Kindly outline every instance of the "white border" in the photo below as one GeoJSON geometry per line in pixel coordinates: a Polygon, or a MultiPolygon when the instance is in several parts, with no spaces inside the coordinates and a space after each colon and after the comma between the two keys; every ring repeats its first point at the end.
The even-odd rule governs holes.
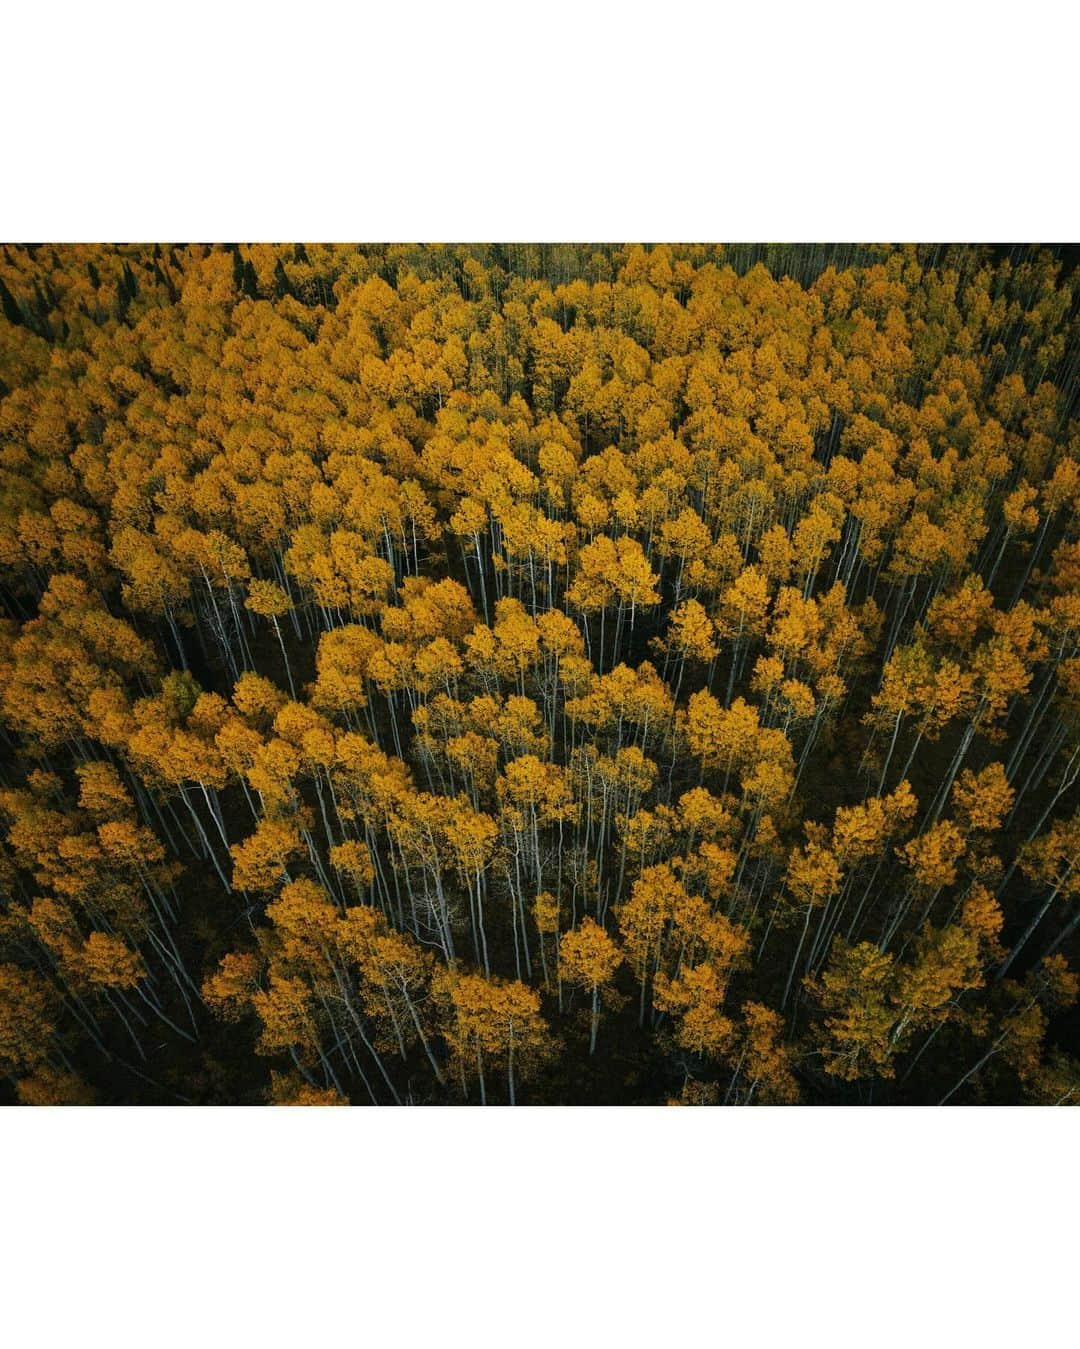
{"type": "Polygon", "coordinates": [[[860,1346],[1052,1344],[1072,1325],[1075,1251],[1068,1237],[1077,1198],[1071,1116],[1048,1110],[701,1109],[573,1110],[129,1110],[9,1111],[0,1117],[7,1159],[0,1257],[5,1289],[5,1341],[11,1345],[170,1346],[298,1345],[641,1346],[694,1343],[860,1346]]]}
{"type": "Polygon", "coordinates": [[[535,239],[1068,241],[1076,238],[1078,193],[1071,133],[1075,124],[1076,18],[1070,8],[1048,0],[974,6],[928,0],[872,7],[859,0],[744,5],[678,0],[652,5],[554,0],[535,6],[406,0],[382,5],[196,0],[159,10],[131,0],[10,7],[5,14],[0,100],[3,134],[0,239],[535,239]]]}
{"type": "MultiPolygon", "coordinates": [[[[181,6],[59,4],[5,12],[1,83],[0,239],[928,239],[1057,241],[1076,239],[1075,19],[1064,5],[937,4],[605,5],[563,0],[513,9],[503,4],[285,5],[193,1],[181,6]]],[[[791,1346],[1056,1343],[1072,1326],[1074,1174],[1071,1117],[1051,1110],[158,1111],[0,1111],[4,1212],[0,1235],[4,1342],[17,1346],[322,1344],[615,1346],[714,1341],[791,1346]]]]}

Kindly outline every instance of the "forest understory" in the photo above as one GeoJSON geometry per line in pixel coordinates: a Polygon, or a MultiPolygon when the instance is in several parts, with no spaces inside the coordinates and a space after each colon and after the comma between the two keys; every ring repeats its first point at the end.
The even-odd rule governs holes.
{"type": "Polygon", "coordinates": [[[970,245],[159,245],[0,245],[0,1102],[31,1104],[1080,1104],[1080,341],[1071,249],[970,245]]]}

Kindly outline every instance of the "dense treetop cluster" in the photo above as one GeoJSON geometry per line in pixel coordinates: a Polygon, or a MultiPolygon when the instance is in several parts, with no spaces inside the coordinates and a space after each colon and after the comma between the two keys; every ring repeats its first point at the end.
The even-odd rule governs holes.
{"type": "Polygon", "coordinates": [[[0,1099],[43,1102],[514,1103],[1079,1102],[1080,880],[1080,474],[1078,309],[1064,259],[1049,250],[957,246],[7,246],[0,260],[0,1099]]]}

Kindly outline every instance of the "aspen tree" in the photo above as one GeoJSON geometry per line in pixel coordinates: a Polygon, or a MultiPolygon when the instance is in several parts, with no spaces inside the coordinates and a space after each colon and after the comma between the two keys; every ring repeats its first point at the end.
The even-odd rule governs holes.
{"type": "Polygon", "coordinates": [[[489,1103],[486,1070],[500,1063],[505,1065],[508,1103],[516,1106],[518,1084],[536,1072],[550,1058],[554,1048],[549,1031],[539,1012],[539,996],[520,981],[487,980],[481,976],[452,974],[443,986],[442,994],[448,1005],[443,1034],[465,1080],[476,1072],[482,1104],[489,1103]]]}
{"type": "Polygon", "coordinates": [[[559,941],[559,958],[562,979],[585,989],[591,996],[590,1056],[595,1053],[600,1016],[599,1006],[601,990],[611,979],[621,960],[621,956],[614,942],[591,918],[585,917],[577,928],[563,935],[559,941]]]}
{"type": "Polygon", "coordinates": [[[278,620],[291,610],[292,602],[283,589],[272,582],[256,580],[250,583],[248,595],[245,602],[246,607],[255,613],[270,620],[281,651],[284,666],[291,694],[296,699],[296,691],[285,645],[278,620]]]}
{"type": "Polygon", "coordinates": [[[798,1103],[801,1092],[793,1070],[792,1055],[783,1042],[783,1020],[779,1015],[764,1005],[750,1001],[742,1006],[743,1022],[736,1029],[736,1046],[728,1054],[729,1061],[734,1061],[734,1070],[723,1103],[777,1105],[798,1103]]]}

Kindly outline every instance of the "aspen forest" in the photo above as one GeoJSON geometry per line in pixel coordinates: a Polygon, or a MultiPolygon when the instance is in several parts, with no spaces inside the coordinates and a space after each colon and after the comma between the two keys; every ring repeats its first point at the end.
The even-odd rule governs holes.
{"type": "Polygon", "coordinates": [[[0,245],[0,1105],[1080,1105],[1080,308],[1070,248],[1020,245],[515,245],[0,245]]]}

